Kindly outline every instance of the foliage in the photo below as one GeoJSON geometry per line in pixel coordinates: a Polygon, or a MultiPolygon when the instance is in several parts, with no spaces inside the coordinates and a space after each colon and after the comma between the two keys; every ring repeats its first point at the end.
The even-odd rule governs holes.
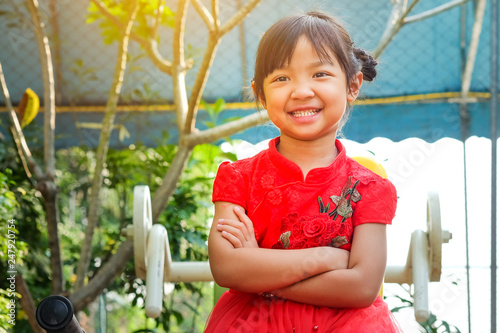
{"type": "MultiPolygon", "coordinates": [[[[12,147],[6,144],[0,151],[0,209],[1,220],[0,231],[2,235],[8,235],[8,226],[7,221],[13,219],[16,228],[15,247],[10,249],[15,252],[14,256],[9,250],[7,241],[0,244],[0,268],[2,272],[2,277],[0,281],[0,304],[2,311],[0,315],[0,327],[6,328],[11,327],[4,312],[7,308],[6,303],[13,299],[9,294],[9,281],[3,278],[4,272],[11,271],[8,266],[8,259],[15,260],[15,271],[23,275],[35,299],[39,299],[48,293],[50,289],[50,272],[48,260],[44,249],[47,248],[44,224],[44,215],[39,193],[34,190],[26,177],[23,169],[18,160],[12,147]],[[17,165],[17,168],[11,168],[17,165]]],[[[23,320],[24,313],[20,305],[19,294],[15,293],[17,318],[15,327],[16,331],[30,330],[27,321],[23,320]]]]}
{"type": "MultiPolygon", "coordinates": [[[[19,206],[14,193],[10,189],[14,183],[14,182],[8,180],[7,175],[12,172],[9,168],[3,172],[5,173],[0,172],[0,215],[2,219],[0,226],[0,231],[3,237],[8,234],[7,221],[8,220],[13,218],[19,206]]],[[[8,297],[9,293],[6,289],[8,289],[8,284],[6,278],[2,278],[0,289],[0,306],[2,310],[0,313],[0,327],[8,327],[9,317],[5,311],[8,307],[11,297],[8,297]]],[[[9,250],[7,241],[3,241],[0,245],[0,253],[1,261],[0,266],[3,272],[7,272],[7,266],[9,250]]]]}
{"type": "MultiPolygon", "coordinates": [[[[149,38],[151,35],[151,27],[147,24],[151,19],[157,16],[160,7],[160,23],[165,26],[174,27],[175,14],[168,7],[161,5],[162,0],[139,0],[139,9],[133,32],[144,38],[149,38]]],[[[90,3],[88,10],[89,14],[86,23],[89,24],[98,21],[105,44],[110,44],[116,41],[119,41],[121,37],[121,33],[117,26],[104,18],[94,3],[90,3]]],[[[123,1],[117,2],[113,0],[106,0],[101,2],[104,3],[112,15],[117,18],[123,23],[125,22],[127,14],[129,11],[130,1],[123,1]]]]}
{"type": "MultiPolygon", "coordinates": [[[[160,144],[153,149],[139,143],[120,150],[110,148],[105,173],[100,220],[93,249],[93,259],[90,269],[91,275],[95,274],[115,251],[119,243],[125,239],[120,232],[126,225],[132,223],[133,186],[146,183],[154,191],[159,185],[177,150],[175,145],[160,144]]],[[[222,152],[217,145],[201,145],[196,147],[178,187],[167,208],[159,220],[168,230],[173,260],[207,260],[207,227],[212,215],[211,192],[212,184],[218,164],[225,159],[235,159],[235,155],[222,152]]],[[[28,282],[36,304],[50,294],[49,263],[46,256],[47,240],[41,196],[29,183],[12,145],[5,145],[6,149],[0,159],[0,165],[10,164],[14,171],[6,168],[0,175],[0,207],[2,216],[15,216],[19,223],[19,241],[30,244],[28,253],[23,254],[25,278],[28,282]]],[[[95,154],[92,149],[84,146],[57,150],[56,155],[56,179],[59,190],[60,238],[67,289],[71,288],[79,256],[80,241],[83,237],[88,205],[88,191],[91,185],[95,163],[95,154]]],[[[211,308],[212,302],[210,285],[205,283],[175,284],[171,293],[165,300],[165,309],[158,321],[149,324],[174,331],[189,331],[204,321],[211,308]]],[[[145,320],[131,322],[125,331],[129,332],[143,328],[137,324],[147,324],[142,306],[144,302],[144,288],[143,281],[136,279],[133,262],[129,262],[124,272],[108,287],[107,292],[122,300],[109,314],[108,322],[119,321],[115,316],[133,313],[135,318],[139,312],[145,320]],[[128,309],[127,304],[134,305],[128,309]]]]}
{"type": "MultiPolygon", "coordinates": [[[[423,333],[461,333],[458,327],[450,324],[446,321],[438,319],[435,314],[431,313],[429,319],[422,323],[418,323],[420,326],[420,331],[423,333]]],[[[399,300],[401,304],[400,306],[396,306],[390,310],[395,313],[407,308],[413,308],[414,302],[410,286],[406,288],[402,285],[399,286],[403,289],[403,296],[397,295],[389,296],[399,300]]],[[[453,283],[456,284],[456,282],[453,283]]]]}

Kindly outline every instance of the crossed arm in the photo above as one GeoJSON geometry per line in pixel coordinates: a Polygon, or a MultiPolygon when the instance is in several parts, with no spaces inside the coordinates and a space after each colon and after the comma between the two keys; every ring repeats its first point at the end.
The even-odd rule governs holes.
{"type": "Polygon", "coordinates": [[[385,270],[386,260],[386,230],[383,224],[369,223],[358,226],[354,230],[351,252],[331,247],[323,247],[295,250],[279,250],[259,248],[255,238],[252,221],[246,216],[242,207],[226,202],[216,202],[214,220],[209,237],[209,254],[211,269],[216,282],[220,285],[245,292],[270,292],[279,297],[290,300],[319,306],[340,307],[365,307],[371,305],[379,292],[385,270]]]}

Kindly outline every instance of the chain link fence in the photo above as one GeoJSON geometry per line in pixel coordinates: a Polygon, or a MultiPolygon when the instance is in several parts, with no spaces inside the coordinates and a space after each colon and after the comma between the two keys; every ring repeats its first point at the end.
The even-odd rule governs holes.
{"type": "MultiPolygon", "coordinates": [[[[373,98],[460,91],[461,75],[467,50],[462,44],[462,33],[467,46],[470,40],[474,15],[473,3],[469,2],[463,8],[459,6],[421,21],[405,25],[395,36],[380,58],[379,76],[376,84],[368,85],[364,90],[366,97],[373,98]]],[[[345,23],[357,46],[370,50],[375,49],[380,40],[391,14],[392,4],[389,0],[367,1],[328,1],[314,6],[298,1],[264,0],[243,23],[225,36],[218,50],[204,94],[205,100],[212,101],[220,97],[230,102],[244,100],[244,87],[248,87],[253,76],[253,64],[259,37],[270,25],[283,16],[310,9],[319,9],[329,12],[338,17],[345,23]]],[[[57,87],[57,106],[72,106],[104,105],[112,81],[117,43],[105,44],[100,22],[87,23],[89,1],[50,0],[41,2],[42,14],[51,43],[57,87]]],[[[41,96],[43,91],[37,45],[28,11],[22,0],[9,0],[0,3],[1,19],[0,58],[2,62],[13,101],[17,104],[26,88],[30,87],[41,96]]],[[[169,76],[159,71],[145,55],[144,51],[136,42],[131,42],[129,64],[121,97],[122,103],[153,104],[167,104],[172,102],[172,84],[169,76]]],[[[202,59],[209,31],[191,6],[187,17],[185,55],[193,59],[194,65],[187,78],[188,86],[192,84],[202,59]]],[[[471,91],[484,92],[489,90],[489,51],[488,18],[486,18],[473,75],[471,91]]],[[[162,27],[159,34],[159,49],[165,59],[171,59],[172,39],[172,28],[162,27]]],[[[222,0],[220,4],[221,21],[225,22],[244,4],[244,0],[222,0]]],[[[427,0],[419,2],[410,15],[421,13],[440,5],[443,1],[427,0]]],[[[175,10],[175,3],[167,3],[175,10]]]]}
{"type": "MultiPolygon", "coordinates": [[[[354,109],[355,126],[348,123],[344,130],[346,137],[363,143],[379,135],[397,141],[410,137],[419,137],[431,142],[443,137],[462,139],[471,135],[488,136],[488,125],[490,77],[490,11],[487,3],[483,21],[476,20],[478,2],[466,1],[419,21],[420,16],[447,5],[443,0],[420,0],[408,15],[407,22],[397,32],[378,57],[379,63],[377,81],[363,85],[361,98],[354,109]],[[482,28],[470,81],[469,98],[464,104],[463,77],[474,36],[472,31],[477,21],[482,28]]],[[[56,85],[58,147],[86,144],[92,146],[97,144],[99,133],[97,128],[87,128],[81,123],[100,123],[113,79],[118,43],[111,41],[103,19],[91,21],[91,1],[48,0],[40,2],[42,17],[50,40],[56,85]]],[[[226,103],[245,102],[226,106],[228,117],[253,112],[256,108],[247,98],[253,73],[256,49],[261,35],[272,24],[283,16],[315,9],[326,11],[339,18],[349,31],[356,46],[372,51],[377,49],[391,20],[394,6],[401,2],[385,0],[352,2],[347,0],[325,1],[314,4],[297,0],[262,0],[259,6],[241,23],[224,36],[218,48],[203,95],[204,101],[213,102],[222,97],[226,103]]],[[[126,146],[138,140],[154,146],[166,131],[172,141],[178,136],[173,108],[173,85],[171,77],[156,67],[141,46],[132,38],[129,49],[128,63],[119,104],[126,107],[117,114],[116,124],[123,132],[112,137],[112,146],[126,146]]],[[[43,87],[38,48],[29,12],[23,0],[8,0],[0,3],[0,58],[14,106],[18,104],[26,88],[33,88],[43,102],[43,87]]],[[[184,47],[186,57],[194,63],[185,78],[189,94],[203,59],[209,34],[207,27],[194,8],[189,6],[184,47]]],[[[164,59],[172,59],[173,28],[165,24],[158,31],[158,50],[164,59]]],[[[219,14],[223,25],[248,1],[242,0],[221,0],[219,14]]],[[[278,133],[271,127],[262,126],[238,136],[254,142],[265,139],[278,133]]],[[[0,95],[0,119],[7,119],[4,99],[0,95]]],[[[173,23],[177,2],[166,2],[173,23]]],[[[204,0],[205,7],[210,8],[212,2],[204,0]]],[[[197,124],[203,129],[203,120],[197,124]]]]}

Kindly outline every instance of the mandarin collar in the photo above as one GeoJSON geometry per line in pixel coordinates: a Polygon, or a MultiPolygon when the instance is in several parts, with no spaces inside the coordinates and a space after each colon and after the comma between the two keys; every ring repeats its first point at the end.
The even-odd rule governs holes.
{"type": "Polygon", "coordinates": [[[336,138],[335,144],[338,153],[334,161],[329,166],[312,169],[307,175],[305,180],[301,169],[297,164],[289,160],[279,153],[277,149],[277,146],[280,141],[280,137],[277,137],[269,141],[269,146],[268,155],[272,163],[277,170],[276,171],[292,181],[296,181],[311,184],[316,184],[328,182],[337,177],[338,173],[343,173],[343,169],[345,168],[347,158],[345,149],[341,142],[336,138]]]}

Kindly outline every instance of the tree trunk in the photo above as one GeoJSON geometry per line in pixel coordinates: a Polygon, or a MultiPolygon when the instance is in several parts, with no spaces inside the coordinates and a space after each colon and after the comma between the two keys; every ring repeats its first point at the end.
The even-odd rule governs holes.
{"type": "Polygon", "coordinates": [[[74,308],[75,313],[80,311],[97,297],[111,282],[115,278],[123,271],[127,262],[133,255],[133,241],[127,240],[121,244],[116,253],[111,258],[89,282],[89,283],[72,294],[69,298],[74,308]]]}
{"type": "Polygon", "coordinates": [[[54,182],[55,166],[55,89],[53,68],[49,43],[40,14],[38,0],[27,0],[28,7],[33,21],[35,33],[37,39],[41,62],[44,87],[44,153],[45,175],[42,179],[38,179],[38,185],[40,190],[44,197],[46,210],[46,216],[49,232],[50,260],[52,272],[52,293],[57,294],[64,291],[64,280],[57,227],[58,227],[57,200],[56,202],[58,189],[54,182]]]}
{"type": "Polygon", "coordinates": [[[88,219],[88,224],[86,228],[85,235],[81,250],[81,254],[79,264],[77,270],[77,279],[75,283],[75,291],[83,286],[90,262],[91,258],[93,235],[98,222],[99,211],[100,207],[100,194],[102,186],[102,173],[104,169],[108,151],[110,138],[116,112],[119,96],[123,82],[124,72],[125,74],[129,37],[138,9],[137,0],[132,5],[125,30],[123,31],[123,35],[118,52],[114,77],[108,100],[99,142],[96,155],[96,164],[91,191],[91,195],[88,219]]]}
{"type": "Polygon", "coordinates": [[[21,296],[21,304],[22,308],[26,314],[31,327],[34,333],[41,333],[45,332],[39,325],[36,319],[36,307],[28,288],[27,284],[22,275],[18,274],[16,277],[15,284],[18,291],[21,296]]]}

